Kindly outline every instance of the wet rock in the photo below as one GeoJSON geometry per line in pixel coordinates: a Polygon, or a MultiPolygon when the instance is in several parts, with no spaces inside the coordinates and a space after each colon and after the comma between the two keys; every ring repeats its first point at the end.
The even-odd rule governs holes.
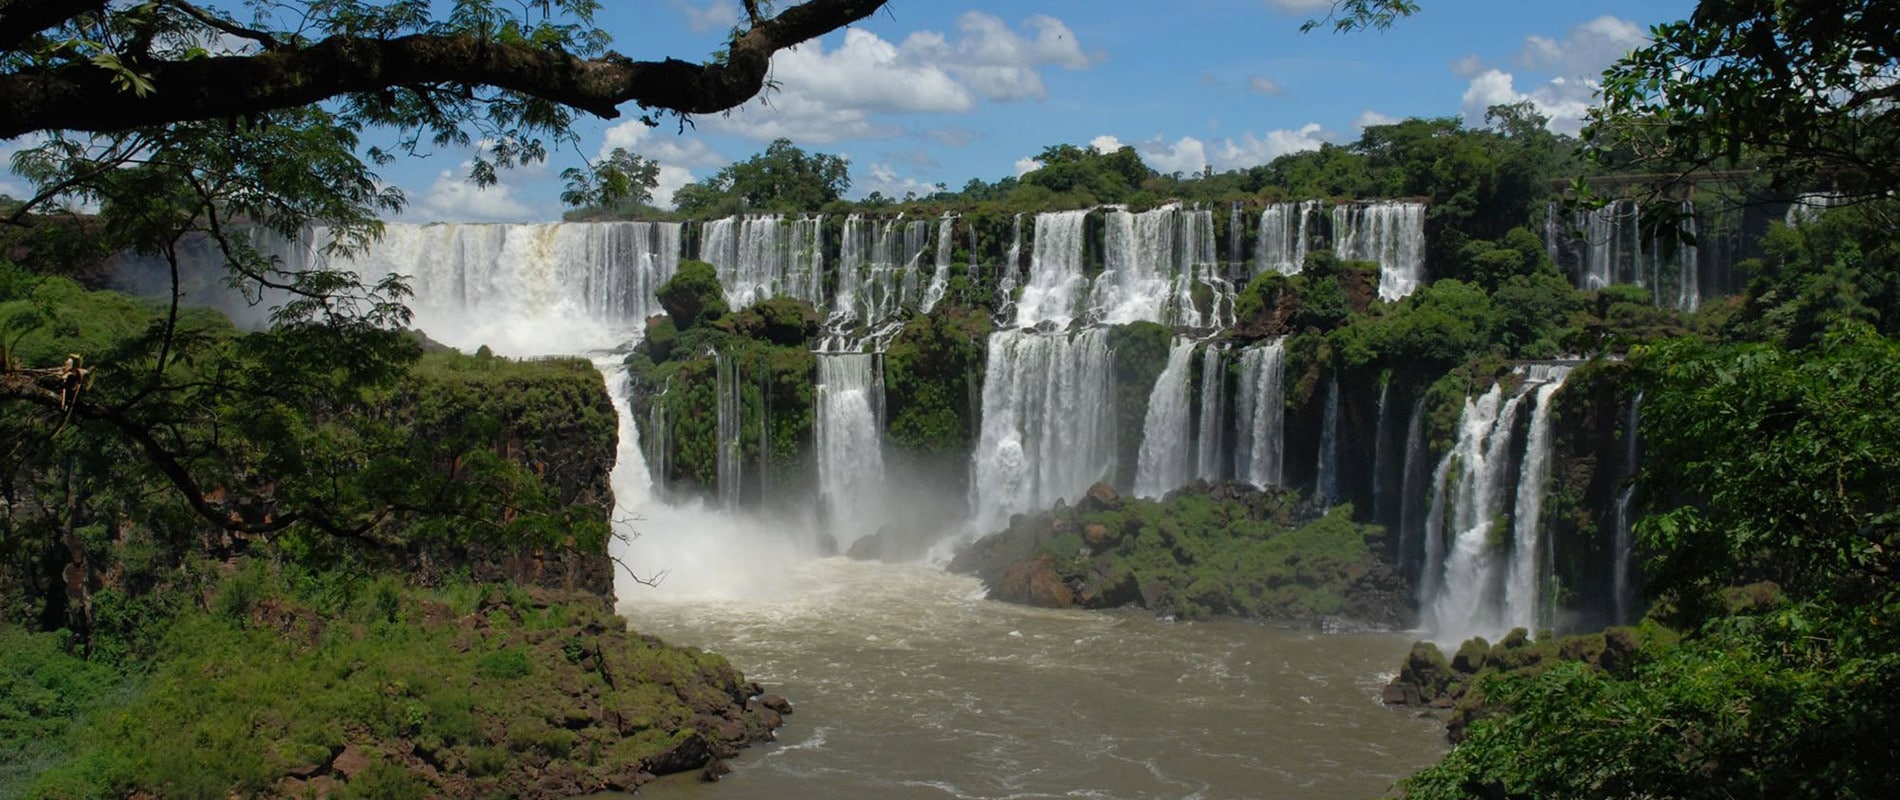
{"type": "Polygon", "coordinates": [[[789,715],[793,713],[793,707],[784,696],[776,694],[763,694],[757,698],[761,706],[765,708],[783,715],[789,715]]]}
{"type": "Polygon", "coordinates": [[[700,772],[700,779],[705,782],[717,782],[723,776],[731,772],[730,766],[723,760],[714,759],[708,761],[700,772]]]}

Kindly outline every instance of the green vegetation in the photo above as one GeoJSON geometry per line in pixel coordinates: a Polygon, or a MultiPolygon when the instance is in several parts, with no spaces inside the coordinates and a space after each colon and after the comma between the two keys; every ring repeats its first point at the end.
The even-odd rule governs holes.
{"type": "Polygon", "coordinates": [[[689,183],[677,190],[673,199],[680,214],[691,217],[723,216],[746,211],[804,212],[823,208],[837,200],[850,187],[849,160],[840,156],[821,153],[808,153],[782,137],[770,143],[765,151],[744,161],[729,165],[702,182],[689,183]]]}
{"type": "Polygon", "coordinates": [[[947,305],[935,313],[914,317],[892,342],[883,360],[888,441],[893,445],[923,454],[961,457],[972,447],[980,431],[980,392],[986,365],[984,347],[991,325],[988,316],[947,305]]]}
{"type": "Polygon", "coordinates": [[[1099,483],[1078,505],[1027,516],[1007,530],[980,541],[951,564],[951,569],[977,573],[999,599],[1056,607],[1114,608],[1133,603],[1152,611],[1194,619],[1225,616],[1284,621],[1309,621],[1338,616],[1378,625],[1401,625],[1408,616],[1405,584],[1378,557],[1386,533],[1380,528],[1352,522],[1352,507],[1344,504],[1313,520],[1294,517],[1299,495],[1278,489],[1261,492],[1236,485],[1173,492],[1163,501],[1119,497],[1099,483]]]}
{"type": "Polygon", "coordinates": [[[808,344],[818,331],[818,313],[804,302],[781,297],[766,300],[736,312],[728,311],[722,289],[712,265],[686,260],[677,274],[656,292],[670,315],[649,320],[647,340],[625,359],[633,382],[633,401],[646,417],[664,419],[663,430],[641,427],[648,446],[664,451],[654,466],[664,480],[690,491],[718,493],[718,446],[719,372],[722,358],[730,365],[740,418],[741,457],[746,465],[746,492],[800,492],[813,478],[808,465],[814,436],[816,358],[808,344]],[[765,463],[769,474],[760,476],[754,466],[765,463]],[[758,431],[767,430],[763,443],[758,431]]]}
{"type": "Polygon", "coordinates": [[[431,592],[405,588],[397,578],[349,578],[335,574],[253,564],[209,587],[209,609],[184,609],[166,625],[157,656],[129,675],[63,654],[57,636],[0,628],[0,640],[8,643],[0,747],[45,771],[0,774],[0,791],[42,797],[122,796],[143,792],[174,798],[340,791],[344,796],[419,795],[474,797],[551,791],[570,794],[637,786],[642,776],[694,751],[726,753],[764,728],[757,712],[733,729],[723,717],[749,694],[739,675],[716,656],[674,648],[628,633],[597,596],[562,596],[457,582],[431,592]]]}

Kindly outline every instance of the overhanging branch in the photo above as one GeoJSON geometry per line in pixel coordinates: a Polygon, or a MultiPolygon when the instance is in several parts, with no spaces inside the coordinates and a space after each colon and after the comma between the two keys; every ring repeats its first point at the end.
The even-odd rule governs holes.
{"type": "MultiPolygon", "coordinates": [[[[763,89],[773,53],[868,17],[888,0],[810,0],[763,21],[731,41],[723,63],[699,64],[679,60],[635,61],[614,53],[591,59],[524,44],[506,44],[469,35],[414,35],[388,39],[337,36],[308,45],[245,55],[141,63],[138,68],[154,88],[141,97],[116,85],[114,73],[86,63],[0,75],[0,140],[39,130],[112,131],[191,120],[219,119],[311,104],[336,96],[406,85],[485,85],[537,97],[605,118],[615,118],[625,103],[686,114],[716,113],[742,104],[763,89]]],[[[39,0],[24,0],[25,8],[40,5],[39,0]]]]}
{"type": "Polygon", "coordinates": [[[0,51],[12,50],[44,31],[84,14],[105,10],[109,0],[0,0],[0,51]]]}

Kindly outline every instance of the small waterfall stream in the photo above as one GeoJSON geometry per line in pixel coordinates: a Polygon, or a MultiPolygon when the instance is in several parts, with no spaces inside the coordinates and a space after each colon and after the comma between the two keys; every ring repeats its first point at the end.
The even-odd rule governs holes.
{"type": "Polygon", "coordinates": [[[883,389],[878,356],[871,354],[819,354],[815,433],[821,513],[820,527],[832,533],[842,547],[875,531],[883,524],[884,464],[882,449],[882,423],[883,389]]]}
{"type": "Polygon", "coordinates": [[[1226,374],[1223,361],[1225,348],[1209,344],[1204,348],[1202,356],[1198,429],[1196,440],[1197,466],[1195,477],[1211,482],[1224,481],[1228,473],[1224,447],[1227,415],[1228,411],[1226,374]]]}
{"type": "Polygon", "coordinates": [[[1263,487],[1283,485],[1285,352],[1283,339],[1243,350],[1240,363],[1238,406],[1236,410],[1236,478],[1263,487]]]}
{"type": "Polygon", "coordinates": [[[1186,484],[1189,478],[1192,454],[1187,445],[1191,438],[1190,374],[1196,343],[1187,337],[1176,337],[1173,341],[1167,364],[1149,396],[1139,455],[1135,494],[1140,497],[1159,498],[1169,491],[1186,484]]]}
{"type": "Polygon", "coordinates": [[[1340,454],[1339,450],[1340,398],[1338,381],[1335,377],[1330,382],[1323,419],[1321,441],[1316,469],[1316,483],[1315,496],[1320,505],[1327,506],[1341,497],[1339,488],[1340,454]]]}

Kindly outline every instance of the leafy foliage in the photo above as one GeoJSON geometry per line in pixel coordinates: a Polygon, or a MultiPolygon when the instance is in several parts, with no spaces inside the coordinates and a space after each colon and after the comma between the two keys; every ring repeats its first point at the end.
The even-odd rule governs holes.
{"type": "Polygon", "coordinates": [[[1893,102],[1900,93],[1893,80],[1900,58],[1900,17],[1885,0],[1704,0],[1688,19],[1656,26],[1649,44],[1632,52],[1604,73],[1603,105],[1594,111],[1593,138],[1607,157],[1688,170],[1749,157],[1782,184],[1798,186],[1823,178],[1853,197],[1890,196],[1900,172],[1900,107],[1893,102]]]}
{"type": "Polygon", "coordinates": [[[849,160],[841,156],[807,152],[789,140],[781,138],[773,141],[764,152],[726,167],[704,181],[688,184],[676,192],[674,201],[681,213],[694,216],[713,216],[748,211],[807,211],[820,208],[839,199],[850,187],[849,160]]]}

